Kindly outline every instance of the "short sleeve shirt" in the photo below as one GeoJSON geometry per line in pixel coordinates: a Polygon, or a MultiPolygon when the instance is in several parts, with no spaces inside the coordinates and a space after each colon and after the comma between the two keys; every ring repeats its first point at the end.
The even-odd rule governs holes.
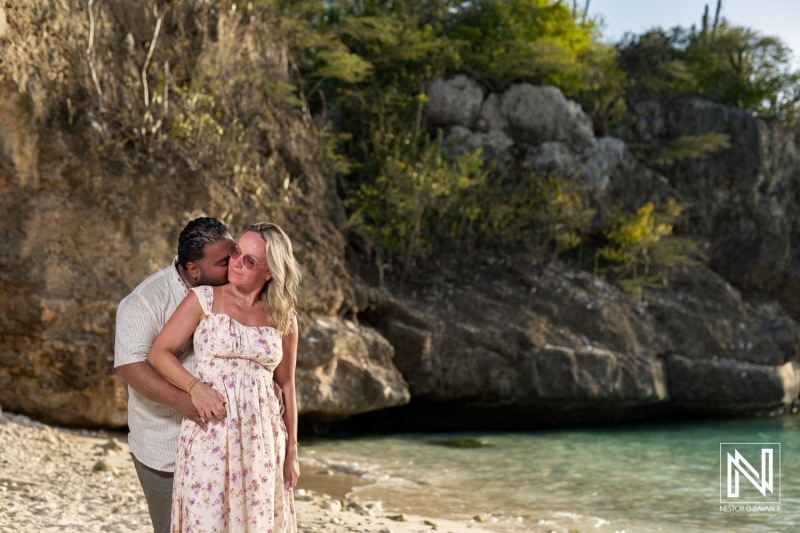
{"type": "MultiPolygon", "coordinates": [[[[189,291],[178,272],[176,259],[171,265],[147,278],[120,302],[116,316],[115,367],[146,361],[148,354],[157,335],[189,291]]],[[[182,416],[180,412],[171,407],[148,399],[129,386],[128,409],[129,445],[131,453],[141,462],[151,468],[165,472],[174,472],[182,416]]],[[[196,370],[191,337],[176,355],[184,368],[192,374],[196,370]]]]}

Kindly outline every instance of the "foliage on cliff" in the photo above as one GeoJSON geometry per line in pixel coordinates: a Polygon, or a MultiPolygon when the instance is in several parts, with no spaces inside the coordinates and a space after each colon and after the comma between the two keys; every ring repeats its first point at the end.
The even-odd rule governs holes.
{"type": "MultiPolygon", "coordinates": [[[[4,47],[5,74],[31,95],[38,113],[63,124],[88,146],[92,156],[144,170],[154,159],[217,181],[255,206],[291,212],[311,184],[293,153],[280,125],[301,119],[309,143],[315,129],[326,145],[329,167],[340,176],[338,193],[345,199],[351,224],[366,252],[381,266],[393,262],[405,272],[432,250],[527,249],[545,258],[581,245],[593,213],[573,182],[558,176],[537,176],[484,164],[478,154],[452,155],[434,126],[426,122],[424,92],[426,81],[456,73],[467,73],[495,92],[515,83],[553,84],[583,104],[603,132],[625,112],[625,99],[666,95],[702,95],[780,117],[791,117],[794,103],[783,45],[722,23],[712,31],[650,32],[615,49],[599,43],[595,21],[561,0],[483,0],[465,3],[452,0],[302,0],[232,0],[213,6],[188,0],[147,2],[147,9],[135,16],[118,3],[68,1],[80,20],[68,36],[49,14],[50,0],[28,8],[8,7],[11,45],[4,47]],[[42,45],[35,44],[25,27],[42,27],[42,45]]],[[[680,143],[650,155],[655,166],[668,166],[679,157],[692,157],[680,143]]],[[[725,146],[725,138],[705,139],[700,155],[725,146]]]]}
{"type": "MultiPolygon", "coordinates": [[[[478,154],[451,155],[435,129],[426,123],[424,91],[426,81],[456,73],[469,73],[490,88],[501,90],[516,82],[559,85],[568,95],[578,96],[600,53],[610,51],[597,43],[593,22],[561,1],[535,0],[456,2],[450,0],[398,2],[385,0],[284,2],[273,0],[239,3],[246,9],[281,20],[288,39],[296,86],[310,115],[323,131],[334,166],[342,173],[341,190],[351,214],[351,225],[368,254],[372,254],[381,273],[384,262],[394,263],[407,273],[417,259],[426,257],[433,247],[458,250],[526,243],[526,247],[568,249],[578,238],[573,229],[535,227],[528,212],[532,203],[558,203],[558,188],[544,183],[533,188],[526,180],[511,179],[504,170],[485,168],[478,154]],[[541,199],[552,190],[553,198],[541,199]]],[[[538,217],[544,219],[561,216],[550,213],[538,217]]]]}
{"type": "Polygon", "coordinates": [[[656,28],[639,35],[628,35],[619,45],[618,64],[629,81],[624,88],[626,98],[637,101],[655,98],[698,97],[713,100],[732,107],[744,109],[763,117],[776,119],[788,123],[794,123],[800,115],[800,72],[792,66],[792,51],[777,37],[763,35],[749,28],[731,25],[722,19],[717,25],[700,29],[676,27],[671,30],[656,28]]]}
{"type": "Polygon", "coordinates": [[[607,269],[615,275],[617,283],[625,290],[639,291],[643,288],[664,286],[666,273],[674,266],[698,264],[698,246],[692,239],[673,236],[673,225],[685,207],[670,199],[666,204],[657,206],[652,201],[639,208],[636,213],[618,216],[609,229],[604,232],[609,243],[598,250],[598,256],[608,263],[607,269]]]}

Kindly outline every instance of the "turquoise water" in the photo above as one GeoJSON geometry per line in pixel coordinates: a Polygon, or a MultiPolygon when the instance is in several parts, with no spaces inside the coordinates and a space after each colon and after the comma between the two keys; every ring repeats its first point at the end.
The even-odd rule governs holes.
{"type": "MultiPolygon", "coordinates": [[[[355,489],[361,499],[382,500],[384,507],[424,515],[463,520],[482,513],[490,513],[494,520],[488,526],[499,531],[529,531],[666,532],[800,532],[800,416],[769,419],[676,422],[598,429],[553,430],[521,433],[412,434],[307,440],[301,458],[310,470],[322,465],[363,475],[372,484],[355,489]],[[724,512],[720,510],[720,443],[781,442],[780,486],[781,494],[780,510],[753,512],[724,512]],[[439,445],[436,441],[459,438],[478,439],[487,445],[476,448],[456,448],[439,445]]],[[[742,477],[742,494],[756,490],[742,477]]],[[[750,461],[757,470],[761,462],[750,461]]]]}

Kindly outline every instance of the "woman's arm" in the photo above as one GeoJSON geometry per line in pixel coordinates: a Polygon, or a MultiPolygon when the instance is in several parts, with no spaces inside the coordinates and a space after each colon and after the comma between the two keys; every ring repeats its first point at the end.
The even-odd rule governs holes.
{"type": "Polygon", "coordinates": [[[282,359],[274,373],[274,378],[282,390],[284,399],[284,407],[283,417],[288,437],[288,444],[284,468],[284,481],[286,490],[295,488],[299,475],[299,464],[297,456],[297,423],[298,417],[295,390],[295,374],[298,340],[299,334],[296,316],[292,322],[292,331],[282,339],[283,355],[282,359]]]}
{"type": "Polygon", "coordinates": [[[147,358],[147,362],[154,368],[168,381],[178,388],[189,393],[193,404],[196,406],[203,420],[223,421],[226,414],[224,406],[224,397],[206,384],[201,382],[183,367],[175,355],[191,336],[194,332],[204,316],[204,312],[194,292],[190,291],[186,298],[181,302],[156,338],[147,358]]]}

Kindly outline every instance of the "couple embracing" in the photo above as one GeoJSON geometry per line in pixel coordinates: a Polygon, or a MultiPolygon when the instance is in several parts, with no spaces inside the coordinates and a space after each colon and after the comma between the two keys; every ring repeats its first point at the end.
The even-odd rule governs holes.
{"type": "Polygon", "coordinates": [[[300,275],[288,236],[275,224],[263,223],[248,226],[236,244],[223,223],[211,218],[199,218],[189,223],[180,234],[177,257],[171,265],[147,278],[119,304],[115,348],[115,368],[129,386],[129,443],[133,461],[147,501],[155,532],[295,532],[296,528],[292,490],[300,473],[297,457],[297,411],[294,381],[298,334],[295,309],[300,275]]]}

